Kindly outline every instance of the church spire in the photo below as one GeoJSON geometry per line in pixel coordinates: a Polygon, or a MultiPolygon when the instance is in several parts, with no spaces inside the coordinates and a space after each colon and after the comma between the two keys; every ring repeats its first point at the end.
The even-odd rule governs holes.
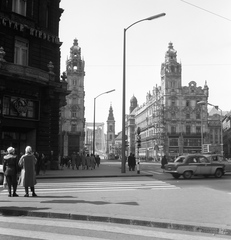
{"type": "Polygon", "coordinates": [[[114,121],[114,118],[112,106],[111,104],[110,107],[109,112],[108,121],[114,121]]]}

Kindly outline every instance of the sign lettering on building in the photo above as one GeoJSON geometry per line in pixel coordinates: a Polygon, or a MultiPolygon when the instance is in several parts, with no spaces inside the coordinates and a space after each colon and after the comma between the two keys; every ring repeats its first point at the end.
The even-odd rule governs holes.
{"type": "Polygon", "coordinates": [[[19,23],[15,21],[13,21],[6,17],[0,16],[0,25],[4,26],[5,27],[11,28],[15,30],[17,30],[21,32],[28,31],[31,36],[37,37],[48,41],[53,43],[60,44],[59,38],[57,36],[51,35],[43,31],[36,29],[32,27],[30,27],[25,24],[19,23]]]}

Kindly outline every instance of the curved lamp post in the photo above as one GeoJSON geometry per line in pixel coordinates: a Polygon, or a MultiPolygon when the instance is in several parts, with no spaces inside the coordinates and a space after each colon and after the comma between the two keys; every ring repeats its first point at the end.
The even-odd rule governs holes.
{"type": "MultiPolygon", "coordinates": [[[[221,128],[220,129],[221,132],[220,137],[221,138],[220,141],[221,148],[220,149],[222,157],[223,155],[223,132],[222,119],[223,113],[221,109],[216,105],[214,105],[205,101],[200,101],[196,103],[199,105],[209,105],[215,107],[215,109],[220,110],[221,114],[220,119],[221,128]]],[[[203,133],[201,130],[202,134],[201,132],[202,139],[203,141],[203,133]]],[[[202,145],[203,147],[203,143],[202,141],[202,145]]],[[[202,130],[202,125],[201,128],[202,130]]],[[[201,117],[202,119],[202,116],[201,117]]]]}
{"type": "Polygon", "coordinates": [[[94,98],[94,112],[93,127],[93,154],[95,154],[95,113],[96,99],[100,96],[104,94],[105,94],[115,91],[115,89],[111,90],[106,92],[104,92],[100,94],[94,98]]]}
{"type": "Polygon", "coordinates": [[[162,17],[166,15],[165,13],[160,13],[162,14],[155,15],[135,22],[126,28],[124,29],[124,33],[123,52],[123,89],[122,108],[122,159],[121,164],[122,162],[121,171],[123,173],[127,172],[126,171],[125,164],[126,163],[125,158],[125,150],[126,146],[125,141],[125,108],[126,106],[125,102],[126,82],[126,73],[125,69],[126,63],[126,32],[129,28],[138,23],[143,21],[156,19],[157,18],[162,17]]]}

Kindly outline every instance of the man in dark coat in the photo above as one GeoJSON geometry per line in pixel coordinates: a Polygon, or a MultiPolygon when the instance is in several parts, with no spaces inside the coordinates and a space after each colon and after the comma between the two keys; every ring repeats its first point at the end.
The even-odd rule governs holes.
{"type": "Polygon", "coordinates": [[[130,170],[134,171],[135,169],[136,162],[135,157],[133,153],[130,153],[129,157],[128,158],[128,163],[129,171],[132,171],[130,170]]]}
{"type": "Polygon", "coordinates": [[[17,181],[18,163],[17,158],[15,154],[15,150],[13,147],[9,147],[7,150],[7,152],[8,154],[4,156],[3,161],[3,170],[4,174],[6,177],[6,179],[8,187],[9,197],[13,196],[14,197],[18,197],[17,192],[16,194],[17,186],[17,181]],[[11,190],[13,186],[13,194],[12,196],[11,190]]]}
{"type": "Polygon", "coordinates": [[[161,168],[164,169],[165,165],[168,163],[166,155],[164,155],[161,161],[161,168]]]}

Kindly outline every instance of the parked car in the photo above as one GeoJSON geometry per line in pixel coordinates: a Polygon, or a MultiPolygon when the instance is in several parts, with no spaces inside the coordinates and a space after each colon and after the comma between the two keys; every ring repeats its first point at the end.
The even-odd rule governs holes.
{"type": "Polygon", "coordinates": [[[186,156],[185,157],[182,162],[178,162],[170,163],[166,164],[165,167],[164,172],[172,174],[173,177],[177,179],[182,175],[185,179],[189,179],[193,176],[202,175],[206,177],[210,176],[211,175],[215,176],[216,178],[220,178],[224,175],[225,171],[225,165],[221,163],[216,163],[212,162],[202,154],[190,154],[186,156]]]}
{"type": "Polygon", "coordinates": [[[184,160],[186,156],[182,155],[182,156],[177,157],[174,162],[174,163],[179,162],[181,162],[181,164],[184,160]]]}
{"type": "Polygon", "coordinates": [[[223,156],[219,154],[207,154],[209,155],[204,155],[211,161],[217,163],[221,163],[225,165],[225,172],[231,172],[231,160],[228,160],[223,156]]]}

